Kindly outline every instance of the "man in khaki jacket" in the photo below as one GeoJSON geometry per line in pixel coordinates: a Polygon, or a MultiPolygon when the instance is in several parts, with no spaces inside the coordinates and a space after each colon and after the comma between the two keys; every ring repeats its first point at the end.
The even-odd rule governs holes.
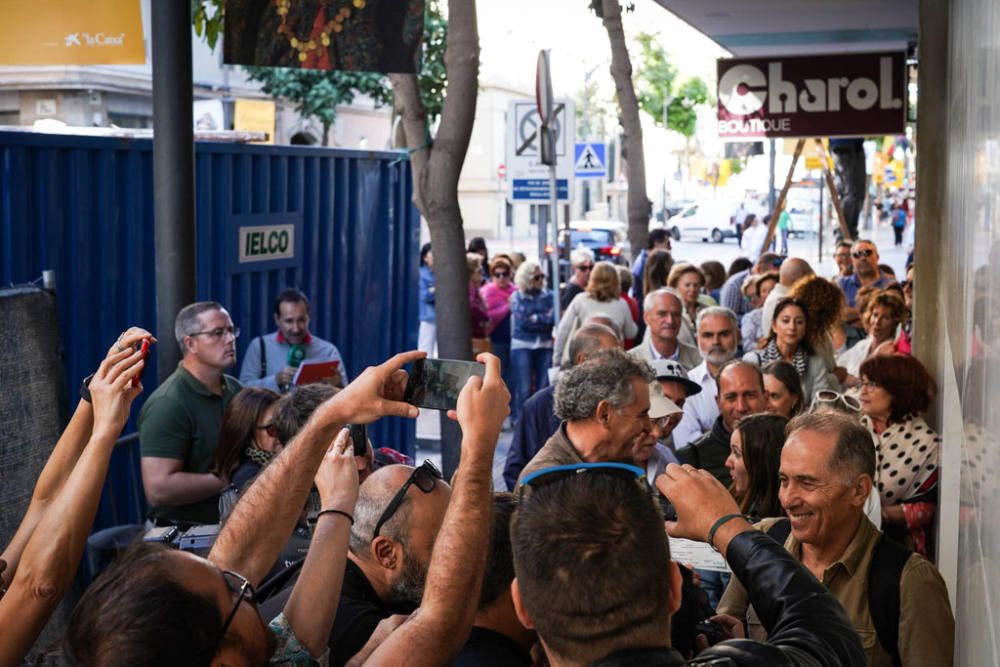
{"type": "MultiPolygon", "coordinates": [[[[880,539],[886,539],[863,514],[864,502],[871,490],[875,464],[875,451],[867,431],[847,416],[833,413],[810,413],[794,419],[787,428],[788,437],[781,453],[779,498],[790,522],[790,534],[783,544],[841,603],[857,630],[871,667],[892,667],[891,649],[898,650],[901,667],[946,667],[953,664],[954,622],[944,582],[933,565],[915,552],[905,559],[899,579],[898,637],[895,647],[884,646],[875,627],[868,589],[873,558],[880,539]]],[[[719,604],[716,620],[725,626],[732,636],[741,636],[744,620],[752,638],[760,640],[766,634],[748,600],[745,588],[734,577],[719,604]]],[[[759,528],[769,532],[777,520],[762,521],[759,528]]]]}

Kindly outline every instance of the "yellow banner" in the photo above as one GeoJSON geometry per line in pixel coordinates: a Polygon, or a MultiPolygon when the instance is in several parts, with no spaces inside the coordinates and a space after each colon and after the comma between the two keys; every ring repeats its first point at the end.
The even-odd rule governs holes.
{"type": "Polygon", "coordinates": [[[0,0],[0,65],[145,64],[145,48],[139,0],[0,0]]]}
{"type": "Polygon", "coordinates": [[[260,100],[236,99],[234,110],[234,131],[249,131],[266,132],[268,137],[266,141],[257,143],[273,144],[274,140],[276,111],[275,102],[271,100],[260,100]]]}

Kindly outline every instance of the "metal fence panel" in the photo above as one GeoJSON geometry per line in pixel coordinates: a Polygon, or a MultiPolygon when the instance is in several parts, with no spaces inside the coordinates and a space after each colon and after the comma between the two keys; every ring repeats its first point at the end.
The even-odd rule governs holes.
{"type": "MultiPolygon", "coordinates": [[[[285,286],[301,287],[312,299],[312,332],[338,345],[351,376],[399,351],[416,347],[419,217],[413,205],[409,163],[397,153],[348,151],[294,146],[255,146],[203,142],[196,145],[197,297],[223,302],[243,331],[237,346],[241,358],[252,338],[273,329],[272,302],[285,286]],[[296,233],[293,259],[239,263],[239,226],[293,224],[296,233]]],[[[156,328],[153,211],[152,141],[115,138],[0,132],[0,283],[23,284],[37,280],[44,269],[55,269],[67,384],[72,389],[95,368],[110,343],[128,323],[156,328]]],[[[138,520],[144,510],[135,447],[116,451],[97,522],[98,527],[138,520]]],[[[414,454],[415,426],[410,420],[386,419],[369,429],[374,443],[414,454]]],[[[155,354],[146,375],[146,396],[155,388],[155,354]]],[[[133,431],[137,405],[125,433],[133,431]]]]}

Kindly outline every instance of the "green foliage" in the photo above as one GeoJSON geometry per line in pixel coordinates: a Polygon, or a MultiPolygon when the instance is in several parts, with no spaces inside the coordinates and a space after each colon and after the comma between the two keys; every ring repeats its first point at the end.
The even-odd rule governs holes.
{"type": "MultiPolygon", "coordinates": [[[[260,67],[243,67],[250,79],[259,82],[267,94],[289,100],[302,116],[314,118],[324,126],[324,140],[335,119],[337,105],[351,103],[358,92],[370,96],[377,106],[390,105],[393,99],[392,88],[387,75],[375,72],[356,72],[260,67]]],[[[441,11],[441,0],[427,0],[424,18],[423,50],[421,68],[417,76],[422,100],[430,126],[442,111],[447,81],[444,58],[447,36],[447,22],[441,11]]],[[[192,17],[195,33],[205,39],[210,48],[214,49],[223,30],[223,12],[224,0],[192,0],[192,17]]]]}
{"type": "Polygon", "coordinates": [[[641,32],[636,38],[640,51],[636,79],[637,96],[640,109],[648,114],[658,126],[663,127],[664,107],[666,103],[668,128],[677,132],[688,138],[693,136],[696,129],[697,107],[711,102],[708,87],[704,81],[696,77],[688,79],[681,83],[677,82],[677,69],[669,61],[666,53],[657,41],[659,37],[641,32]]]}

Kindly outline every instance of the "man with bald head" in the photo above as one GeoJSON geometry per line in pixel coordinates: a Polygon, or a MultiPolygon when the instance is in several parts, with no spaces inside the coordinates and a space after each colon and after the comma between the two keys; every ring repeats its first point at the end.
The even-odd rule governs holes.
{"type": "Polygon", "coordinates": [[[685,371],[689,371],[701,363],[701,357],[697,349],[678,340],[678,335],[681,329],[683,305],[680,296],[672,288],[662,288],[645,295],[643,306],[643,317],[648,333],[647,339],[631,350],[630,354],[649,362],[662,359],[679,362],[685,371]]]}
{"type": "Polygon", "coordinates": [[[731,360],[721,367],[717,380],[717,400],[719,415],[710,431],[687,446],[677,450],[677,457],[681,462],[709,472],[728,488],[733,480],[725,463],[730,451],[730,441],[733,429],[739,420],[748,415],[766,411],[765,391],[761,371],[753,364],[740,360],[731,360]]]}
{"type": "Polygon", "coordinates": [[[815,273],[811,266],[803,258],[791,257],[783,261],[779,271],[779,282],[774,287],[762,306],[761,325],[765,336],[770,333],[774,311],[778,302],[789,295],[794,284],[802,278],[814,275],[815,273]]]}
{"type": "MultiPolygon", "coordinates": [[[[503,475],[509,490],[514,489],[522,470],[559,428],[560,421],[554,412],[554,394],[556,387],[555,383],[541,389],[529,398],[522,407],[520,417],[515,425],[513,437],[508,453],[503,475]]],[[[622,340],[612,329],[598,323],[586,323],[576,331],[568,346],[570,367],[576,366],[603,350],[622,347],[622,340]]]]}
{"type": "MultiPolygon", "coordinates": [[[[350,538],[348,557],[335,621],[329,637],[330,665],[336,666],[361,664],[420,604],[435,539],[445,514],[451,494],[450,488],[433,465],[427,462],[419,466],[393,465],[382,467],[371,474],[360,487],[350,538]]],[[[266,615],[272,607],[280,610],[291,593],[296,578],[292,578],[275,597],[269,599],[262,609],[266,615]]]]}

